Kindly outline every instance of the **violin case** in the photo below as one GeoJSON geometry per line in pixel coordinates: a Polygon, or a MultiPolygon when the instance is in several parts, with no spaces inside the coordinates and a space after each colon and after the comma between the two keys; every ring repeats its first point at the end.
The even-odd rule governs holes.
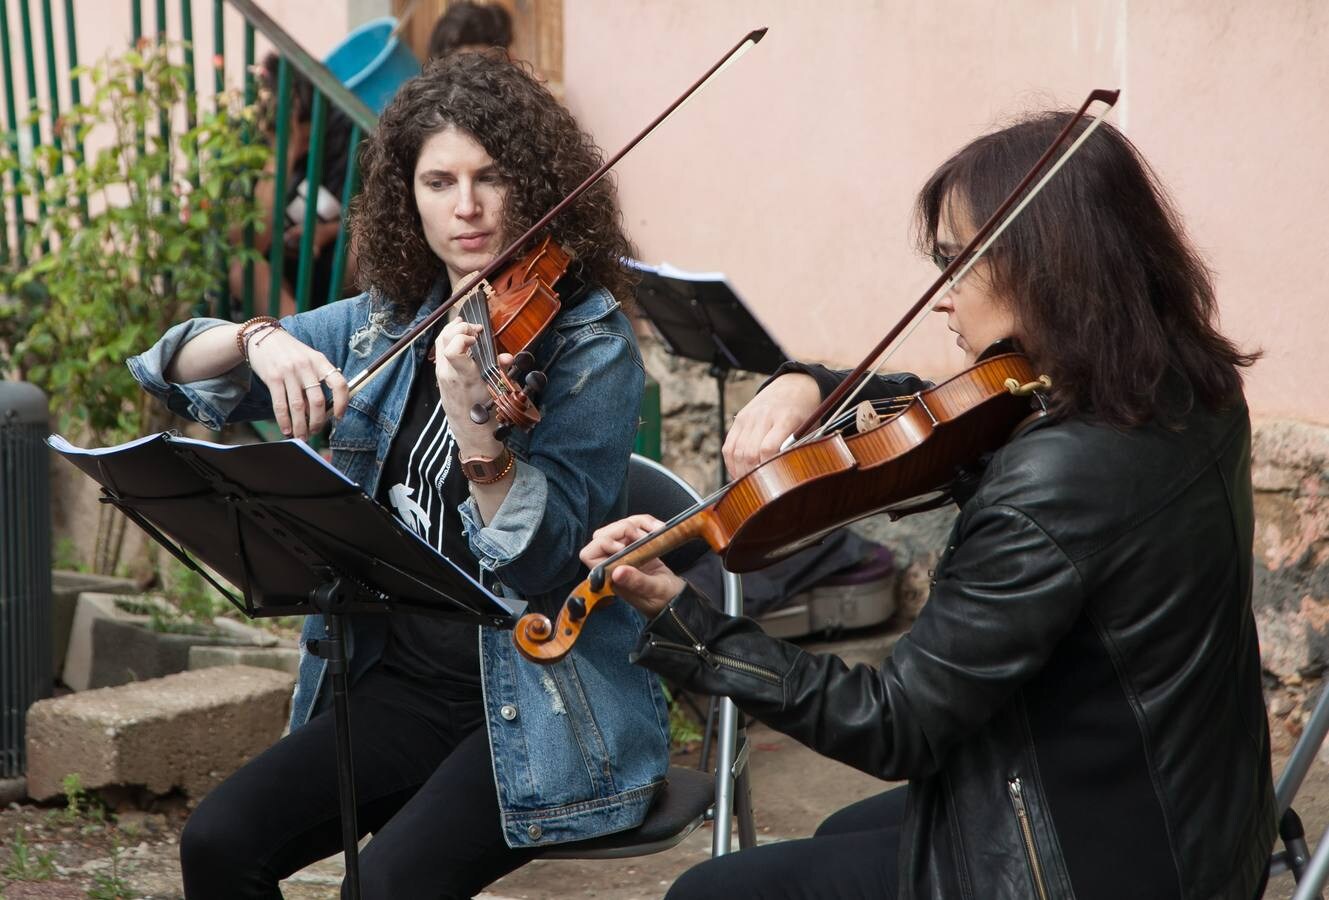
{"type": "MultiPolygon", "coordinates": [[[[831,636],[845,630],[875,626],[889,619],[897,607],[896,589],[898,575],[891,549],[866,539],[849,529],[839,529],[823,541],[769,567],[742,575],[745,614],[755,619],[771,636],[788,639],[817,634],[831,636]]],[[[706,554],[682,574],[719,607],[723,596],[723,571],[717,555],[706,554]]]]}

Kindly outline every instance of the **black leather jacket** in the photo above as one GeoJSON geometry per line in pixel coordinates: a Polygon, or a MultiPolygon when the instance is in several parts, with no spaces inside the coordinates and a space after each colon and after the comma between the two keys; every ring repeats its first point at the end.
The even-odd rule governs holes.
{"type": "Polygon", "coordinates": [[[728,619],[688,589],[649,625],[637,650],[637,661],[695,690],[732,696],[743,710],[822,753],[888,780],[909,779],[909,798],[900,850],[901,898],[1229,898],[1251,900],[1259,886],[1276,833],[1270,755],[1251,596],[1253,518],[1248,414],[1242,405],[1221,413],[1192,412],[1180,428],[1116,429],[1080,420],[1038,420],[994,455],[960,512],[921,616],[879,668],[855,666],[768,637],[749,619],[728,619]]]}

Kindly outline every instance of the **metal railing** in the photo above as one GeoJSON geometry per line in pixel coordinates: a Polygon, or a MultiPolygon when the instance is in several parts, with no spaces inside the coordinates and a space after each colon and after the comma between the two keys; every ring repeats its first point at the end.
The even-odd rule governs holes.
{"type": "MultiPolygon", "coordinates": [[[[274,315],[313,308],[341,296],[348,263],[346,213],[359,184],[356,148],[377,123],[377,115],[251,0],[211,0],[213,42],[211,56],[195,43],[193,20],[195,1],[177,0],[175,22],[168,23],[168,0],[153,0],[153,30],[145,30],[142,0],[130,0],[126,10],[132,26],[128,51],[142,39],[181,42],[191,90],[210,76],[215,92],[226,90],[226,9],[243,20],[243,89],[246,106],[256,103],[258,88],[255,66],[256,34],[262,34],[278,55],[274,101],[272,207],[264,249],[252,226],[244,230],[244,246],[263,251],[263,262],[245,264],[243,273],[219,272],[214,307],[207,312],[225,318],[248,318],[257,312],[274,315]],[[297,78],[308,83],[311,109],[303,176],[305,186],[321,186],[327,173],[325,156],[331,138],[343,139],[346,152],[342,165],[339,220],[335,240],[320,248],[316,243],[320,189],[307,187],[297,255],[288,260],[286,241],[290,179],[300,179],[300,172],[289,172],[292,137],[291,115],[297,78]],[[316,278],[319,266],[325,277],[316,278]]],[[[74,0],[63,0],[63,17],[55,17],[52,0],[0,0],[0,64],[3,68],[5,122],[12,151],[17,156],[41,145],[55,146],[58,160],[82,157],[84,146],[62,147],[57,126],[64,98],[77,106],[83,95],[74,0]],[[40,4],[41,45],[34,40],[33,6],[40,4]],[[11,23],[17,26],[21,60],[11,45],[11,23]],[[56,37],[63,31],[63,60],[56,37]],[[44,79],[38,79],[39,56],[44,79]]],[[[25,235],[48,213],[43,205],[27,209],[10,173],[5,186],[8,197],[0,207],[0,265],[24,264],[25,235]]],[[[159,141],[169,140],[173,122],[164,109],[157,122],[159,141]]],[[[264,139],[253,128],[248,140],[264,139]]],[[[64,169],[57,160],[55,174],[64,169]]]]}

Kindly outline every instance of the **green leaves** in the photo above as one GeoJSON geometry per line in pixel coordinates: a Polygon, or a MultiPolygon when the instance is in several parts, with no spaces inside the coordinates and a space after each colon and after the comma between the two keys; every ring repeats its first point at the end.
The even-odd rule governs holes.
{"type": "Polygon", "coordinates": [[[90,426],[95,442],[112,443],[147,431],[148,407],[124,363],[206,298],[220,296],[231,264],[255,256],[239,240],[246,224],[260,225],[261,213],[253,198],[270,154],[264,143],[249,143],[251,112],[242,106],[238,92],[223,93],[209,108],[197,109],[179,47],[145,40],[133,50],[86,68],[93,90],[87,103],[66,110],[55,124],[63,145],[45,144],[26,151],[13,133],[0,142],[0,169],[7,198],[22,199],[26,217],[24,267],[13,260],[0,270],[0,294],[12,298],[0,311],[0,367],[13,368],[45,390],[62,431],[74,420],[90,426]],[[166,137],[159,134],[161,116],[177,130],[166,137]],[[197,125],[184,128],[191,112],[197,125]]]}

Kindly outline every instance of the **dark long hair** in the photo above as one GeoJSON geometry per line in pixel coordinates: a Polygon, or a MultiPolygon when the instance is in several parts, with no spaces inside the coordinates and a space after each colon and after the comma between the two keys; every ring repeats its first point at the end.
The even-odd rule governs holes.
{"type": "MultiPolygon", "coordinates": [[[[1022,347],[1053,381],[1052,412],[1060,416],[1082,413],[1118,426],[1133,426],[1155,419],[1169,423],[1196,402],[1218,409],[1240,398],[1240,367],[1250,366],[1260,354],[1242,352],[1216,328],[1217,306],[1210,272],[1185,236],[1180,220],[1151,169],[1128,139],[1109,123],[1103,123],[986,253],[988,276],[998,297],[1011,304],[1022,329],[1022,347]]],[[[916,209],[920,248],[934,250],[940,217],[967,214],[975,228],[987,219],[1074,113],[1044,112],[971,142],[939,167],[919,193],[916,209]]],[[[1077,136],[1089,123],[1083,119],[1074,132],[1077,136]]]]}
{"type": "MultiPolygon", "coordinates": [[[[383,114],[363,153],[364,187],[352,208],[352,228],[362,286],[382,293],[404,313],[415,312],[435,282],[446,277],[445,265],[427,245],[414,196],[414,171],[422,146],[429,137],[452,126],[466,132],[485,148],[508,188],[503,215],[504,245],[519,236],[601,164],[603,154],[573,118],[524,66],[493,52],[469,52],[433,61],[422,74],[404,83],[383,114]]],[[[614,183],[606,176],[550,224],[550,234],[580,261],[585,276],[625,300],[633,284],[619,260],[635,255],[623,228],[614,183]]]]}

